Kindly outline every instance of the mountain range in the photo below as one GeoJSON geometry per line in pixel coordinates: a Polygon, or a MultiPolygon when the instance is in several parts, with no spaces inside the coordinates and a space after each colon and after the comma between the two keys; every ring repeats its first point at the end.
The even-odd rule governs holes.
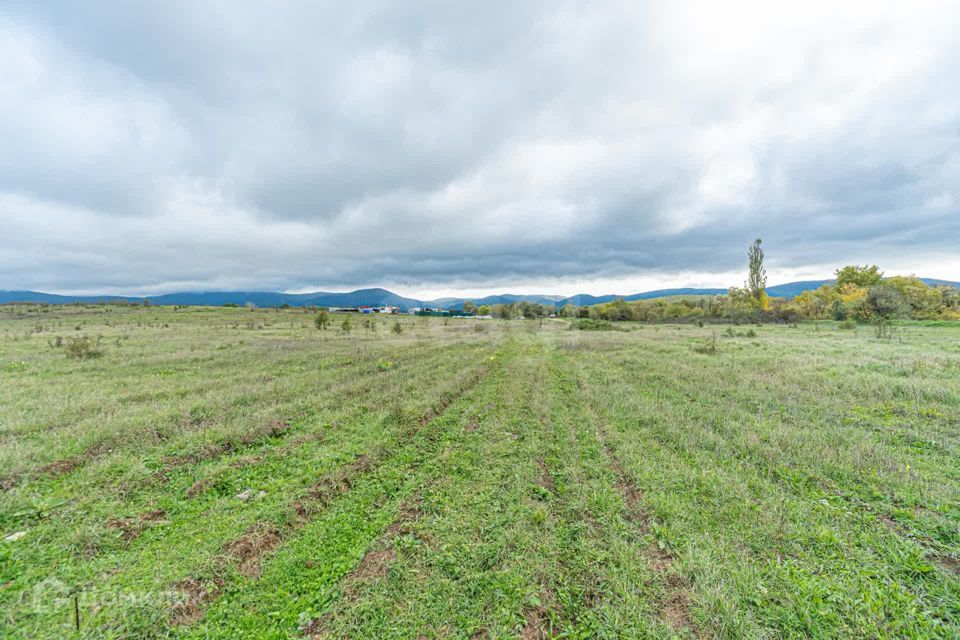
{"type": "MultiPolygon", "coordinates": [[[[297,307],[307,306],[340,307],[375,306],[395,306],[405,311],[415,307],[437,307],[447,309],[459,309],[468,298],[442,298],[434,300],[420,300],[401,296],[382,288],[371,288],[342,293],[332,292],[317,292],[297,294],[263,291],[179,292],[152,296],[66,295],[29,291],[0,291],[0,304],[19,302],[58,304],[112,302],[140,303],[146,299],[156,305],[219,306],[227,304],[243,305],[250,302],[259,307],[278,307],[285,304],[297,307]]],[[[601,295],[579,294],[568,297],[532,294],[526,295],[504,294],[468,299],[479,305],[505,304],[526,301],[555,306],[560,308],[569,303],[579,306],[599,304],[622,298],[629,301],[675,296],[718,295],[726,293],[727,289],[713,288],[675,288],[655,290],[627,295],[601,295]]],[[[773,297],[792,298],[804,291],[815,289],[832,280],[813,280],[787,283],[768,287],[766,292],[773,297]]],[[[960,282],[926,278],[921,278],[926,284],[960,287],[960,282]]]]}

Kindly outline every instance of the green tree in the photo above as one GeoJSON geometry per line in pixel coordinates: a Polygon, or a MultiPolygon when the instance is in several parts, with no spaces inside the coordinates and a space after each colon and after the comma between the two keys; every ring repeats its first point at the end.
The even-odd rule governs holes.
{"type": "Polygon", "coordinates": [[[865,265],[861,266],[857,265],[848,265],[835,271],[836,280],[835,285],[836,289],[841,289],[845,285],[850,284],[865,288],[880,284],[883,274],[876,265],[865,265]]]}
{"type": "Polygon", "coordinates": [[[513,305],[507,304],[496,304],[491,307],[491,313],[498,318],[508,320],[514,318],[514,309],[513,305]]]}
{"type": "Polygon", "coordinates": [[[477,314],[483,316],[490,315],[490,306],[488,305],[482,305],[478,307],[477,314]]]}
{"type": "Polygon", "coordinates": [[[315,318],[315,324],[318,330],[326,330],[330,323],[330,319],[329,315],[327,311],[320,311],[315,318]]]}
{"type": "Polygon", "coordinates": [[[831,310],[834,320],[839,321],[844,321],[848,319],[849,314],[849,310],[845,302],[840,299],[835,299],[831,307],[831,310]]]}
{"type": "Polygon", "coordinates": [[[746,287],[754,300],[762,308],[766,307],[766,289],[767,277],[763,262],[764,260],[764,253],[761,247],[761,239],[758,237],[748,249],[748,260],[749,268],[748,281],[746,287]]]}
{"type": "Polygon", "coordinates": [[[897,290],[888,286],[876,285],[869,288],[863,306],[869,321],[874,325],[877,338],[889,337],[893,319],[899,317],[904,311],[906,305],[902,296],[897,290]]]}
{"type": "Polygon", "coordinates": [[[632,320],[634,316],[633,312],[629,304],[625,302],[623,298],[617,298],[616,300],[610,303],[605,310],[606,312],[606,319],[616,321],[632,320]]]}
{"type": "Polygon", "coordinates": [[[473,302],[468,300],[463,303],[462,309],[464,313],[477,313],[477,309],[478,309],[477,305],[473,302]]]}
{"type": "Polygon", "coordinates": [[[571,303],[568,303],[562,307],[560,311],[560,317],[572,318],[577,316],[577,306],[571,303]]]}

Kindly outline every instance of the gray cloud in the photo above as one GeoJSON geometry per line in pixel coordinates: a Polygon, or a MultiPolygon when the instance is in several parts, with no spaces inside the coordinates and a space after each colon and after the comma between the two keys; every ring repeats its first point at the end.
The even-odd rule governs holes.
{"type": "Polygon", "coordinates": [[[6,3],[0,10],[0,248],[0,288],[150,291],[169,288],[350,286],[380,284],[441,289],[547,282],[628,279],[640,275],[725,273],[742,268],[744,246],[756,235],[765,237],[772,272],[785,274],[865,259],[910,268],[944,267],[931,276],[960,276],[960,87],[953,78],[960,59],[960,9],[953,3],[898,4],[634,3],[590,3],[352,3],[6,3]]]}

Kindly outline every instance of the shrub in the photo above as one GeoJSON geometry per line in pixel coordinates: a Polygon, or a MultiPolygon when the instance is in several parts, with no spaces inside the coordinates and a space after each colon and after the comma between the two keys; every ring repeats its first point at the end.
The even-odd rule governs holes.
{"type": "Polygon", "coordinates": [[[352,326],[349,317],[346,317],[341,324],[341,330],[345,333],[350,333],[352,326]]]}
{"type": "Polygon", "coordinates": [[[320,311],[315,318],[315,325],[318,330],[326,330],[330,323],[330,319],[329,314],[325,311],[320,311]]]}
{"type": "Polygon", "coordinates": [[[391,330],[394,334],[399,335],[403,333],[403,327],[402,323],[397,319],[392,326],[391,330]]]}
{"type": "Polygon", "coordinates": [[[102,336],[98,336],[94,339],[88,336],[82,335],[80,336],[67,338],[65,349],[66,356],[69,358],[86,359],[101,357],[104,353],[102,346],[102,336]]]}
{"type": "Polygon", "coordinates": [[[847,305],[843,300],[837,299],[832,303],[832,313],[834,320],[841,321],[847,321],[849,314],[849,309],[847,305]]]}
{"type": "Polygon", "coordinates": [[[579,330],[594,331],[614,330],[614,327],[611,322],[605,320],[601,320],[589,318],[579,319],[576,326],[579,330]]]}
{"type": "Polygon", "coordinates": [[[856,328],[856,322],[852,319],[848,318],[839,323],[838,328],[844,330],[852,330],[856,328]]]}
{"type": "Polygon", "coordinates": [[[864,304],[865,317],[874,325],[876,338],[892,337],[892,321],[903,313],[905,306],[903,297],[896,289],[882,285],[869,287],[864,304]]]}

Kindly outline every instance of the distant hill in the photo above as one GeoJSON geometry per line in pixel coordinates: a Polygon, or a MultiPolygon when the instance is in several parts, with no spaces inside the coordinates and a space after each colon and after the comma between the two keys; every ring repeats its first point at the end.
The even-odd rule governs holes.
{"type": "Polygon", "coordinates": [[[246,291],[181,292],[151,296],[137,296],[61,295],[30,291],[0,291],[0,303],[25,302],[56,304],[114,302],[142,303],[146,299],[156,305],[221,306],[228,304],[244,305],[250,302],[259,307],[278,307],[284,304],[295,306],[329,306],[352,307],[364,305],[377,306],[391,305],[406,309],[423,305],[421,301],[400,296],[385,289],[378,288],[358,290],[346,293],[316,292],[301,294],[261,291],[246,291]]]}
{"type": "Polygon", "coordinates": [[[559,301],[563,300],[563,296],[536,294],[521,295],[509,294],[502,294],[498,295],[492,295],[480,298],[445,298],[424,302],[428,306],[435,306],[447,309],[452,309],[461,308],[464,302],[469,300],[478,305],[511,304],[515,302],[524,301],[547,305],[556,305],[559,301]]]}
{"type": "MultiPolygon", "coordinates": [[[[415,307],[436,307],[457,310],[468,299],[479,305],[507,304],[520,301],[527,301],[560,307],[570,303],[581,307],[609,302],[621,297],[628,301],[650,299],[673,296],[720,295],[726,293],[727,289],[711,288],[683,288],[663,289],[626,295],[602,295],[580,294],[568,297],[534,294],[524,295],[504,294],[475,298],[443,298],[435,300],[421,300],[404,297],[382,288],[371,288],[345,292],[314,292],[299,294],[263,291],[249,291],[179,292],[146,297],[140,296],[88,295],[81,296],[53,294],[31,291],[0,291],[0,304],[23,302],[54,304],[117,302],[141,303],[146,299],[157,305],[218,306],[228,304],[244,305],[249,302],[259,307],[278,307],[284,304],[298,307],[311,305],[328,307],[385,306],[396,306],[405,311],[415,307]]],[[[813,290],[833,280],[814,280],[787,283],[768,287],[766,292],[773,297],[791,298],[807,290],[813,290]]],[[[960,282],[926,278],[920,279],[931,286],[944,285],[960,288],[960,282]]]]}

